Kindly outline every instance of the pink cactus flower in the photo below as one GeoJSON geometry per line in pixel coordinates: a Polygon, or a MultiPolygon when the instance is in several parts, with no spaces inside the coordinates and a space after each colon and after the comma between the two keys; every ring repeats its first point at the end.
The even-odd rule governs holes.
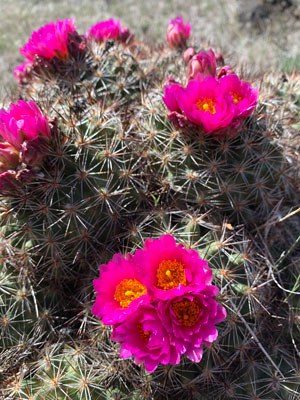
{"type": "Polygon", "coordinates": [[[85,36],[89,39],[93,39],[98,42],[103,42],[109,39],[115,40],[119,40],[125,42],[130,38],[131,34],[128,28],[122,27],[120,21],[111,18],[107,20],[99,22],[89,28],[85,36]]]}
{"type": "Polygon", "coordinates": [[[183,94],[184,90],[184,88],[177,82],[175,80],[169,79],[165,86],[164,87],[164,94],[163,99],[170,111],[174,111],[180,113],[181,111],[180,107],[179,107],[177,99],[183,94]]]}
{"type": "Polygon", "coordinates": [[[36,31],[34,31],[26,44],[20,49],[20,53],[27,59],[30,61],[34,61],[36,56],[48,60],[52,60],[53,58],[57,58],[63,61],[67,60],[69,57],[69,52],[68,48],[69,36],[72,33],[77,31],[73,19],[66,19],[49,23],[41,27],[36,31]]]}
{"type": "Polygon", "coordinates": [[[0,112],[0,139],[9,143],[17,149],[18,151],[21,150],[21,146],[24,141],[30,141],[40,136],[49,139],[50,137],[50,127],[46,116],[41,113],[41,111],[34,101],[27,102],[20,100],[15,104],[11,103],[8,111],[1,109],[0,112]]]}
{"type": "Polygon", "coordinates": [[[188,67],[187,80],[202,80],[209,76],[215,77],[217,64],[215,54],[212,49],[207,51],[203,51],[193,56],[189,63],[188,67]]]}
{"type": "Polygon", "coordinates": [[[174,365],[180,363],[180,355],[171,341],[171,337],[165,328],[164,318],[160,319],[156,309],[153,305],[139,307],[139,309],[121,324],[114,327],[111,339],[121,344],[121,349],[120,354],[122,358],[127,358],[133,356],[136,364],[140,365],[144,363],[146,370],[150,373],[154,371],[160,364],[170,364],[174,365]]]}
{"type": "MultiPolygon", "coordinates": [[[[163,99],[167,106],[170,105],[177,104],[183,115],[194,124],[200,126],[203,130],[204,133],[208,134],[227,127],[231,124],[234,116],[234,108],[232,98],[229,94],[223,91],[218,81],[212,77],[208,77],[201,81],[191,80],[185,89],[181,90],[177,89],[171,90],[170,88],[166,91],[163,99]]],[[[170,111],[179,111],[170,108],[170,111]]]]}
{"type": "Polygon", "coordinates": [[[212,273],[206,261],[200,258],[196,251],[177,244],[174,238],[170,235],[164,235],[157,239],[146,239],[143,249],[136,251],[133,257],[133,262],[139,266],[141,274],[144,276],[144,281],[150,292],[155,298],[165,300],[177,296],[182,295],[195,287],[200,289],[211,283],[212,277],[212,273]]]}
{"type": "Polygon", "coordinates": [[[191,29],[190,24],[184,22],[182,17],[180,16],[179,16],[174,19],[171,19],[167,28],[167,38],[166,36],[167,43],[170,47],[175,48],[181,47],[185,46],[188,38],[189,38],[191,29]]]}
{"type": "Polygon", "coordinates": [[[256,106],[258,99],[258,89],[252,87],[248,82],[240,80],[238,76],[234,74],[222,77],[219,81],[223,91],[227,93],[231,96],[234,104],[234,108],[235,118],[241,117],[245,118],[252,114],[256,106]]]}
{"type": "Polygon", "coordinates": [[[200,362],[203,352],[203,345],[209,345],[217,339],[218,333],[215,324],[224,320],[226,316],[226,309],[215,301],[215,297],[219,292],[217,288],[211,285],[207,285],[204,289],[190,292],[178,297],[175,297],[167,301],[158,303],[158,311],[171,338],[171,342],[175,344],[176,350],[179,354],[184,354],[190,359],[195,362],[200,362]]]}
{"type": "Polygon", "coordinates": [[[14,69],[13,73],[14,77],[17,82],[21,83],[26,75],[30,69],[31,65],[32,67],[32,62],[28,61],[26,61],[21,64],[16,66],[14,69]]]}
{"type": "Polygon", "coordinates": [[[136,311],[141,305],[149,303],[149,298],[146,287],[143,282],[143,278],[140,274],[137,267],[132,261],[132,258],[129,254],[126,258],[120,254],[116,254],[110,262],[106,265],[100,265],[99,269],[101,274],[100,278],[94,280],[94,287],[96,291],[96,300],[91,312],[102,320],[105,325],[111,325],[119,323],[123,321],[130,315],[136,311]]]}

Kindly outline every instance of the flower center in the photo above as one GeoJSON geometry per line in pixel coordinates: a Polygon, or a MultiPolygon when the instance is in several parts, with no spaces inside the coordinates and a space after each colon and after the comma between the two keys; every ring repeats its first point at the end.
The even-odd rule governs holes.
{"type": "Polygon", "coordinates": [[[146,294],[146,288],[142,283],[135,279],[124,279],[117,285],[114,296],[114,300],[118,301],[121,307],[124,308],[128,308],[128,307],[132,301],[140,297],[145,294],[146,294]]]}
{"type": "Polygon", "coordinates": [[[187,299],[184,299],[184,300],[176,302],[172,304],[172,309],[175,314],[176,317],[180,324],[184,326],[194,326],[197,321],[199,317],[200,309],[199,305],[195,300],[191,301],[187,299]]]}
{"type": "Polygon", "coordinates": [[[151,334],[151,332],[149,331],[145,331],[144,332],[143,327],[141,323],[138,323],[137,326],[138,332],[144,343],[148,344],[151,334]]]}
{"type": "Polygon", "coordinates": [[[216,112],[215,102],[211,99],[209,98],[205,98],[197,101],[196,106],[199,110],[206,112],[208,112],[212,114],[215,114],[216,112]]]}
{"type": "Polygon", "coordinates": [[[234,104],[236,104],[242,100],[243,98],[242,96],[237,93],[231,92],[229,93],[231,94],[234,104]]]}
{"type": "Polygon", "coordinates": [[[176,260],[163,260],[159,265],[157,272],[157,284],[156,286],[160,289],[166,290],[174,288],[180,285],[186,285],[186,278],[185,274],[184,265],[176,260]]]}

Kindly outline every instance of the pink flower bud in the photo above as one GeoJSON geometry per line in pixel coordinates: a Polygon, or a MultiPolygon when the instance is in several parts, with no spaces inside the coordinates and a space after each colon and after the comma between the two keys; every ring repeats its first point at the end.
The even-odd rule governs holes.
{"type": "Polygon", "coordinates": [[[189,49],[188,47],[188,49],[184,51],[183,56],[183,60],[185,64],[187,64],[195,54],[195,50],[194,49],[190,47],[189,49]]]}
{"type": "Polygon", "coordinates": [[[207,77],[211,76],[215,77],[216,71],[216,60],[215,55],[212,49],[208,51],[202,51],[198,54],[194,55],[190,61],[188,67],[188,72],[187,76],[188,80],[202,80],[207,77]]]}
{"type": "Polygon", "coordinates": [[[234,75],[235,73],[230,66],[226,65],[222,67],[219,71],[217,75],[218,80],[219,79],[225,76],[230,75],[234,75]]]}
{"type": "Polygon", "coordinates": [[[184,23],[184,22],[181,16],[179,16],[174,19],[170,20],[167,30],[167,37],[166,39],[169,46],[173,48],[182,47],[186,45],[186,42],[190,35],[190,32],[191,28],[189,23],[184,23]]]}
{"type": "Polygon", "coordinates": [[[16,66],[14,69],[13,73],[14,77],[17,82],[21,83],[26,79],[30,72],[30,70],[32,66],[32,62],[28,61],[26,61],[21,64],[16,66]]]}

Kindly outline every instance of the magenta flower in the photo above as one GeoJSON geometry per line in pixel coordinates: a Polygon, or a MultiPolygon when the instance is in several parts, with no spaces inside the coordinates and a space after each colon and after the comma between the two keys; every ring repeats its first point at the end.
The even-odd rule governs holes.
{"type": "Polygon", "coordinates": [[[26,44],[20,49],[20,53],[27,59],[30,61],[34,61],[36,56],[48,60],[52,60],[54,57],[64,61],[69,58],[69,53],[68,46],[70,33],[76,32],[76,27],[72,18],[49,23],[41,27],[36,31],[34,31],[26,44]]]}
{"type": "Polygon", "coordinates": [[[189,62],[188,68],[187,79],[190,80],[202,80],[209,76],[215,77],[217,64],[215,54],[212,49],[207,51],[203,51],[193,56],[189,62]]]}
{"type": "Polygon", "coordinates": [[[144,363],[146,370],[151,373],[156,369],[159,364],[178,364],[180,361],[180,355],[171,341],[171,337],[165,328],[164,318],[160,319],[156,309],[153,305],[142,306],[133,314],[121,324],[114,327],[111,339],[121,344],[120,354],[122,358],[127,358],[133,356],[135,363],[139,365],[144,363]]]}
{"type": "Polygon", "coordinates": [[[1,109],[0,112],[0,142],[1,140],[8,142],[18,150],[21,150],[21,146],[24,141],[30,141],[39,137],[40,136],[49,139],[50,137],[50,127],[46,116],[42,114],[35,102],[31,101],[27,102],[20,100],[16,103],[18,104],[11,103],[8,111],[1,109]]]}
{"type": "Polygon", "coordinates": [[[174,48],[181,47],[185,46],[188,38],[189,38],[190,34],[191,28],[189,23],[184,23],[184,22],[181,16],[179,16],[174,19],[171,19],[167,28],[167,35],[166,37],[167,43],[170,47],[174,48]]]}
{"type": "Polygon", "coordinates": [[[223,91],[229,94],[232,98],[234,105],[234,110],[235,118],[240,117],[245,118],[252,114],[254,110],[258,100],[258,90],[251,87],[250,83],[240,80],[238,76],[234,74],[224,76],[220,80],[220,85],[223,91]]]}
{"type": "MultiPolygon", "coordinates": [[[[184,116],[192,123],[201,127],[206,134],[228,127],[232,122],[234,115],[234,110],[232,98],[229,94],[223,91],[219,82],[214,77],[208,77],[201,81],[191,80],[185,89],[180,90],[177,88],[173,90],[167,87],[163,99],[167,106],[176,104],[184,116]]],[[[174,111],[178,112],[178,110],[169,107],[170,111],[174,111]]]]}
{"type": "Polygon", "coordinates": [[[111,18],[107,20],[99,22],[89,28],[85,36],[89,39],[93,39],[98,42],[103,42],[109,39],[115,40],[119,40],[125,43],[131,35],[132,36],[128,28],[122,27],[119,20],[115,20],[111,18]]]}
{"type": "Polygon", "coordinates": [[[122,358],[133,357],[138,366],[144,362],[147,372],[153,372],[159,364],[179,364],[181,355],[185,355],[196,362],[201,360],[204,345],[208,345],[217,339],[218,333],[215,324],[222,321],[226,315],[225,309],[215,301],[215,297],[218,293],[218,289],[212,285],[212,272],[205,260],[201,259],[196,251],[177,244],[174,238],[170,235],[164,235],[159,238],[146,240],[143,249],[136,251],[134,255],[125,257],[120,254],[115,255],[108,264],[100,266],[101,277],[93,281],[96,292],[96,301],[92,309],[93,314],[102,319],[103,323],[113,325],[112,339],[120,344],[120,353],[122,358]]]}
{"type": "Polygon", "coordinates": [[[181,111],[177,99],[181,97],[184,93],[184,89],[180,84],[173,80],[169,80],[165,86],[164,87],[164,94],[163,99],[166,105],[169,109],[170,111],[174,111],[180,113],[181,111]]]}
{"type": "Polygon", "coordinates": [[[100,278],[94,280],[94,287],[97,293],[95,303],[92,309],[92,313],[102,319],[103,323],[107,325],[119,323],[125,320],[130,314],[134,313],[141,304],[148,304],[149,298],[146,287],[143,283],[143,279],[130,256],[125,257],[120,254],[116,254],[110,262],[106,265],[100,265],[99,269],[101,274],[100,278]]]}
{"type": "Polygon", "coordinates": [[[206,261],[200,258],[197,252],[191,249],[187,249],[181,245],[177,245],[175,239],[170,235],[164,235],[157,239],[149,239],[145,241],[144,248],[136,251],[133,257],[133,262],[140,267],[140,272],[144,278],[145,285],[149,288],[149,292],[157,299],[165,300],[185,293],[196,287],[200,289],[211,283],[212,277],[212,273],[206,261]]]}
{"type": "Polygon", "coordinates": [[[215,324],[224,320],[226,316],[226,309],[215,301],[215,297],[219,292],[217,288],[211,285],[207,285],[204,289],[190,292],[178,297],[175,297],[167,301],[158,303],[158,311],[160,316],[164,321],[164,325],[168,332],[171,338],[171,342],[175,344],[176,350],[179,354],[184,354],[190,359],[195,362],[200,362],[203,352],[203,345],[209,345],[217,339],[218,333],[215,324]]]}

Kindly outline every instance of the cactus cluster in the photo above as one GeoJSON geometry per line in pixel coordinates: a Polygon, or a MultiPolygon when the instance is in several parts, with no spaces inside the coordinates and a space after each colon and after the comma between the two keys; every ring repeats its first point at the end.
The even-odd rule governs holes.
{"type": "MultiPolygon", "coordinates": [[[[296,158],[298,150],[296,136],[291,137],[290,124],[279,118],[277,97],[287,99],[293,122],[298,111],[296,84],[284,84],[274,93],[272,79],[268,79],[255,112],[241,121],[238,128],[231,126],[221,135],[206,134],[198,125],[171,118],[163,100],[164,86],[171,77],[187,85],[187,55],[181,57],[189,35],[173,25],[168,37],[172,49],[150,46],[135,40],[126,28],[118,36],[80,36],[69,20],[71,32],[66,36],[66,47],[53,47],[57,54],[50,59],[38,52],[16,73],[22,100],[36,102],[49,123],[50,137],[44,144],[40,156],[25,162],[23,145],[19,163],[0,175],[0,182],[6,172],[15,177],[13,181],[5,180],[0,197],[0,378],[2,382],[0,398],[12,400],[17,399],[177,399],[296,400],[299,392],[299,289],[299,169],[296,158]],[[179,365],[161,365],[150,375],[144,368],[120,357],[118,346],[110,340],[111,329],[93,315],[91,310],[95,297],[93,285],[98,266],[108,262],[115,253],[132,254],[149,238],[157,238],[170,233],[178,243],[199,253],[213,271],[213,282],[220,290],[217,300],[227,309],[227,318],[218,325],[218,339],[205,349],[202,360],[196,364],[184,358],[179,365]]],[[[197,52],[190,48],[191,57],[197,52]]]]}

